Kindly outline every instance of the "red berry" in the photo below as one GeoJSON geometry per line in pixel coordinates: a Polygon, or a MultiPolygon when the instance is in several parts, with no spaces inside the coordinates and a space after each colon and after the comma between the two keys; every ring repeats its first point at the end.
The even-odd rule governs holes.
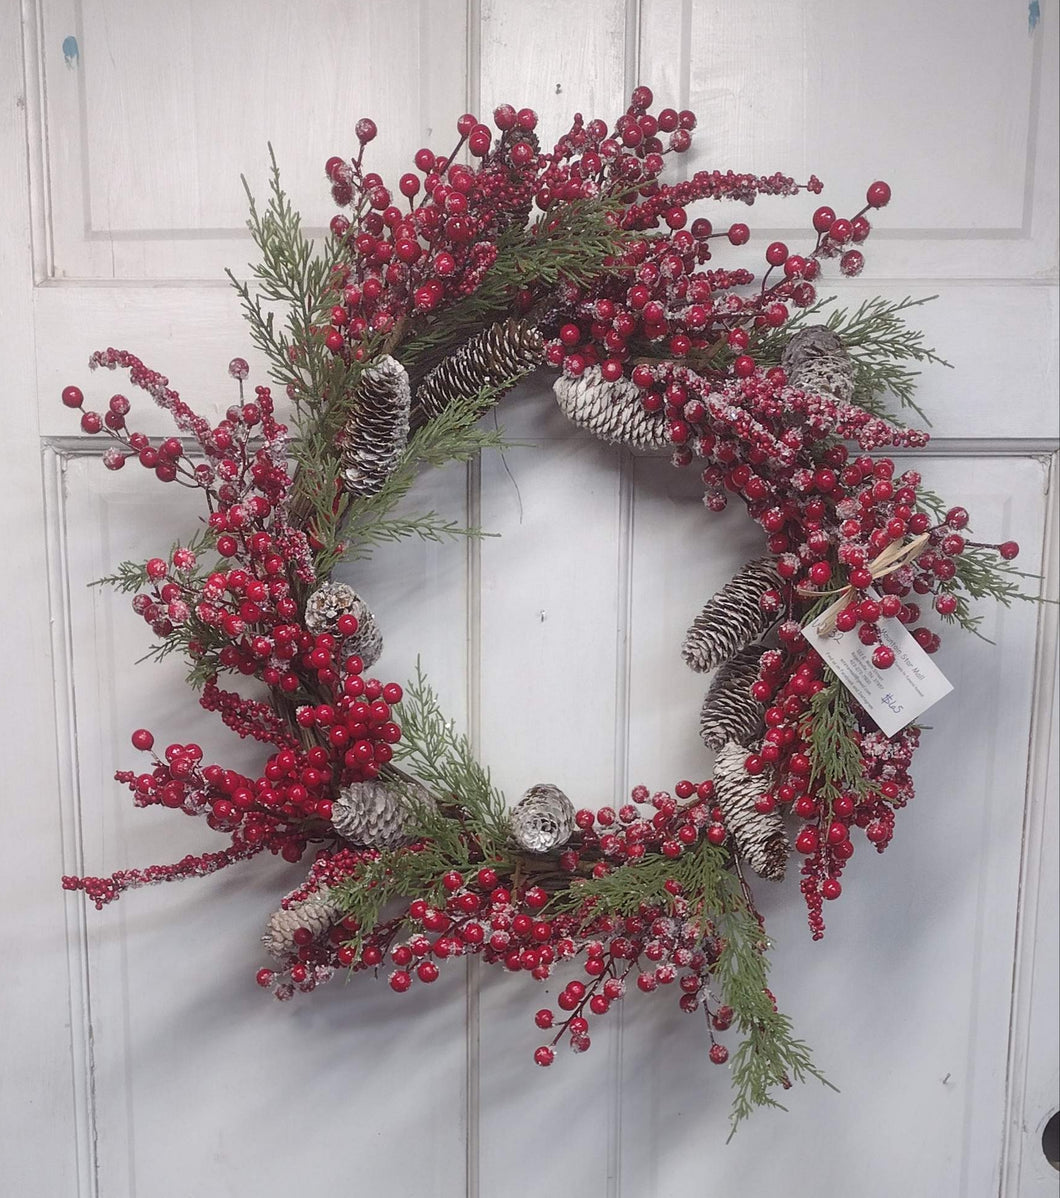
{"type": "Polygon", "coordinates": [[[782,242],[777,241],[770,244],[766,251],[766,261],[772,266],[780,266],[784,264],[788,257],[788,247],[782,242]]]}
{"type": "Polygon", "coordinates": [[[1020,549],[1018,543],[1011,541],[1007,541],[998,546],[998,554],[1005,560],[1012,560],[1018,556],[1020,549]]]}
{"type": "Polygon", "coordinates": [[[860,274],[864,266],[864,257],[859,250],[850,250],[843,254],[840,263],[840,268],[843,274],[850,277],[860,274]]]}
{"type": "Polygon", "coordinates": [[[874,208],[880,208],[887,205],[891,197],[891,188],[885,181],[876,181],[869,186],[866,193],[866,198],[868,205],[874,208]]]}
{"type": "Polygon", "coordinates": [[[886,669],[891,667],[894,663],[895,659],[895,655],[892,649],[885,645],[878,645],[873,652],[872,659],[873,665],[878,669],[886,669]]]}
{"type": "Polygon", "coordinates": [[[746,224],[736,223],[731,226],[728,232],[728,238],[731,244],[735,246],[746,244],[750,236],[750,230],[746,224]]]}
{"type": "Polygon", "coordinates": [[[546,1067],[551,1065],[554,1060],[554,1053],[553,1049],[547,1046],[541,1046],[534,1052],[534,1060],[539,1066],[546,1067]]]}
{"type": "Polygon", "coordinates": [[[141,751],[148,751],[153,747],[154,741],[153,733],[145,729],[138,729],[132,733],[131,740],[133,747],[141,751]]]}
{"type": "Polygon", "coordinates": [[[395,992],[402,993],[406,991],[410,988],[412,980],[410,974],[404,970],[397,970],[389,977],[389,985],[395,992]]]}
{"type": "Polygon", "coordinates": [[[719,1065],[727,1062],[729,1055],[728,1049],[724,1045],[718,1044],[713,1044],[709,1052],[709,1058],[711,1062],[719,1065]]]}
{"type": "Polygon", "coordinates": [[[73,408],[78,408],[82,405],[84,398],[82,391],[76,386],[71,385],[64,388],[61,395],[63,405],[73,408]]]}
{"type": "Polygon", "coordinates": [[[833,900],[839,897],[842,892],[842,887],[839,881],[834,878],[826,878],[821,886],[821,892],[824,898],[828,900],[833,900]]]}

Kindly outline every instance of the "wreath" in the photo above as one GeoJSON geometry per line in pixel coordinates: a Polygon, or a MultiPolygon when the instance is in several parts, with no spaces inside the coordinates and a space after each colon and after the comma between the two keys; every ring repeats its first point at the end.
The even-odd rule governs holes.
{"type": "MultiPolygon", "coordinates": [[[[947,687],[929,675],[941,620],[975,631],[969,600],[1018,597],[1017,546],[970,541],[966,510],[948,506],[884,454],[924,446],[928,435],[887,411],[889,401],[914,414],[914,367],[941,360],[904,321],[915,301],[870,300],[851,313],[817,297],[818,275],[834,258],[845,276],[861,272],[870,214],[889,203],[890,187],[874,181],[853,217],[817,206],[804,250],[769,244],[763,270],[728,264],[729,252],[750,242],[748,225],[688,218],[690,204],[821,193],[821,181],[702,170],[683,182],[662,182],[666,158],[689,150],[694,114],[653,107],[651,91],[639,86],[614,126],[577,116],[550,153],[541,151],[532,110],[497,107],[492,128],[465,114],[452,153],[421,149],[393,192],[363,164],[376,124],[356,122],[357,155],[325,164],[337,213],[322,247],[308,242],[273,163],[269,198],[247,221],[261,259],[248,283],[229,275],[272,381],[246,393],[247,361],[231,361],[240,399],[213,425],[129,351],[94,352],[89,365],[119,371],[171,414],[179,435],[156,442],[129,428],[130,400],[115,393],[102,412],[82,410],[81,429],[110,437],[103,465],[140,464],[161,481],[200,490],[207,509],[199,529],[165,556],[123,564],[106,581],[126,593],[157,639],[151,655],[183,654],[201,706],[268,749],[257,779],[205,760],[199,745],[172,742],[159,753],[149,729],[131,733],[148,764],[115,773],[141,808],[159,805],[204,818],[226,845],[170,864],[62,880],[101,907],[134,886],[208,874],[268,852],[311,865],[269,920],[263,943],[275,961],[256,980],[280,1000],[311,991],[343,970],[383,972],[395,993],[434,982],[444,961],[467,956],[542,981],[566,975],[553,1006],[537,1011],[537,1064],[550,1066],[559,1043],[587,1050],[591,1026],[631,989],[675,993],[683,1011],[704,1013],[711,1062],[731,1064],[735,1122],[817,1069],[768,989],[768,939],[749,882],[780,879],[794,860],[814,940],[861,834],[879,852],[891,841],[897,811],[914,796],[909,769],[921,735],[915,716],[947,687]],[[480,535],[430,512],[409,516],[397,509],[421,469],[504,446],[502,431],[479,420],[525,376],[545,365],[559,371],[554,394],[571,422],[608,441],[639,450],[670,450],[675,467],[700,471],[710,512],[737,498],[766,534],[762,556],[746,565],[693,618],[682,648],[687,666],[712,676],[699,719],[714,776],[651,793],[645,786],[599,810],[578,809],[556,785],[532,784],[511,810],[421,674],[404,686],[374,677],[383,637],[366,600],[330,575],[339,559],[365,559],[386,540],[480,535]],[[254,680],[253,694],[222,678],[254,680]],[[272,386],[290,411],[281,421],[272,386]],[[896,702],[903,686],[921,701],[896,702]]],[[[68,385],[62,402],[83,410],[83,391],[68,385]]]]}

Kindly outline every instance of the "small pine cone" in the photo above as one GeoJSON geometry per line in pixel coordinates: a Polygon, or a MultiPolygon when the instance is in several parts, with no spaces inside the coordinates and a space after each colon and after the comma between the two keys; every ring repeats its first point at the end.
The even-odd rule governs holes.
{"type": "Polygon", "coordinates": [[[780,587],[782,583],[772,558],[763,558],[748,563],[708,602],[687,633],[682,651],[684,659],[691,669],[702,672],[713,670],[734,656],[738,650],[758,639],[772,624],[775,616],[763,612],[759,601],[766,591],[780,587]]]}
{"type": "Polygon", "coordinates": [[[361,658],[365,669],[370,669],[378,660],[382,652],[383,638],[371,610],[354,589],[345,583],[328,582],[317,588],[306,602],[305,623],[308,630],[316,635],[324,631],[338,636],[337,621],[343,614],[352,614],[358,622],[357,632],[342,639],[343,656],[357,655],[361,658]]]}
{"type": "Polygon", "coordinates": [[[586,429],[602,440],[640,449],[661,448],[669,445],[666,419],[662,413],[650,413],[643,408],[641,388],[625,377],[612,382],[603,380],[599,367],[591,367],[577,377],[563,375],[556,380],[553,388],[560,408],[573,423],[586,429]]]}
{"type": "Polygon", "coordinates": [[[824,356],[837,354],[842,355],[845,351],[841,339],[825,325],[814,325],[801,328],[788,341],[781,355],[781,365],[789,376],[806,362],[824,356]]]}
{"type": "Polygon", "coordinates": [[[333,804],[331,820],[336,831],[347,840],[359,846],[386,849],[398,847],[407,839],[406,833],[409,811],[406,795],[411,791],[416,798],[424,802],[431,801],[424,787],[414,783],[403,786],[379,781],[366,781],[344,787],[333,804]]]}
{"type": "Polygon", "coordinates": [[[852,400],[855,384],[855,370],[854,363],[839,337],[826,326],[818,325],[799,330],[787,344],[782,354],[781,363],[787,375],[788,385],[811,394],[827,394],[845,402],[852,400]]]}
{"type": "Polygon", "coordinates": [[[342,457],[344,483],[349,492],[358,496],[370,496],[380,491],[406,447],[410,424],[410,384],[404,368],[395,358],[384,356],[363,371],[349,417],[337,441],[342,457]]]}
{"type": "Polygon", "coordinates": [[[708,747],[717,753],[728,740],[747,746],[760,739],[763,728],[764,705],[751,695],[750,688],[758,676],[761,657],[765,650],[762,645],[752,645],[741,649],[719,669],[706,696],[701,712],[700,723],[701,736],[708,747]]]}
{"type": "Polygon", "coordinates": [[[542,364],[544,353],[544,342],[536,326],[532,322],[510,319],[493,325],[469,339],[464,345],[428,373],[416,390],[416,404],[426,419],[434,419],[452,402],[472,399],[485,387],[507,382],[512,386],[523,376],[542,364]]]}
{"type": "Polygon", "coordinates": [[[744,768],[749,749],[733,740],[726,743],[716,755],[714,772],[715,800],[723,814],[725,825],[732,836],[739,853],[759,876],[772,880],[782,880],[791,850],[781,814],[776,809],[767,813],[759,812],[754,804],[769,790],[770,780],[768,774],[750,775],[744,768]]]}
{"type": "Polygon", "coordinates": [[[321,890],[306,900],[278,910],[269,919],[266,933],[261,939],[269,953],[279,961],[297,954],[298,947],[293,936],[298,929],[306,928],[316,940],[325,935],[343,916],[341,908],[331,900],[327,890],[321,890]]]}
{"type": "Polygon", "coordinates": [[[513,837],[520,847],[530,852],[543,853],[561,846],[569,840],[575,828],[575,809],[570,799],[559,789],[551,784],[537,784],[527,790],[510,812],[510,822],[513,837]]]}
{"type": "Polygon", "coordinates": [[[788,385],[801,391],[817,395],[830,395],[843,402],[848,402],[853,398],[855,387],[855,371],[851,360],[847,355],[831,354],[808,360],[788,375],[788,385]]]}

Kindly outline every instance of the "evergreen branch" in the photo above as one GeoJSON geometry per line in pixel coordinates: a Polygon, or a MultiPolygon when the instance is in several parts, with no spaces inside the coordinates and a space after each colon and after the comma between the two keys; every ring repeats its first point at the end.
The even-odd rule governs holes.
{"type": "MultiPolygon", "coordinates": [[[[364,556],[361,546],[386,538],[387,518],[413,486],[422,468],[442,466],[451,462],[466,462],[487,448],[502,450],[510,445],[499,428],[479,427],[480,418],[510,387],[510,379],[485,386],[475,395],[452,402],[435,418],[416,431],[410,439],[405,451],[381,489],[374,495],[359,497],[342,496],[337,513],[331,511],[331,498],[336,493],[333,481],[329,491],[319,493],[328,495],[327,510],[319,513],[316,535],[324,547],[318,555],[318,569],[323,573],[342,556],[364,556]]],[[[338,466],[323,453],[323,462],[332,462],[334,480],[339,478],[338,466]]]]}
{"type": "MultiPolygon", "coordinates": [[[[402,738],[394,747],[394,757],[403,762],[422,784],[445,804],[456,804],[463,812],[463,820],[454,822],[470,831],[485,856],[503,854],[509,831],[507,809],[503,795],[493,784],[488,770],[478,762],[467,737],[456,732],[452,721],[444,716],[436,695],[417,660],[416,677],[407,686],[396,717],[402,729],[402,738]]],[[[420,831],[445,837],[445,828],[421,806],[415,813],[413,835],[420,831]]]]}
{"type": "MultiPolygon", "coordinates": [[[[885,400],[886,395],[895,398],[901,407],[910,409],[929,427],[931,422],[913,398],[920,371],[911,369],[907,363],[951,365],[924,343],[924,335],[906,324],[904,314],[936,298],[931,296],[919,299],[905,298],[900,301],[873,298],[865,301],[852,313],[846,308],[830,310],[824,322],[842,341],[852,360],[855,372],[854,402],[874,415],[893,420],[885,400]]],[[[794,334],[824,312],[835,300],[830,296],[797,313],[778,330],[759,331],[752,346],[756,358],[762,365],[779,365],[783,349],[794,334]]]]}
{"type": "Polygon", "coordinates": [[[925,344],[923,333],[908,326],[903,314],[936,298],[931,296],[915,300],[909,297],[896,302],[878,297],[866,300],[851,315],[845,309],[831,312],[826,323],[840,338],[855,365],[855,402],[868,409],[884,395],[894,396],[902,408],[912,409],[924,423],[931,424],[913,397],[920,372],[909,368],[905,363],[952,365],[925,344]]]}
{"type": "Polygon", "coordinates": [[[88,583],[88,587],[109,586],[123,593],[138,592],[151,585],[151,581],[147,573],[145,564],[128,561],[123,561],[118,566],[115,573],[98,578],[88,583]]]}
{"type": "Polygon", "coordinates": [[[852,790],[862,794],[869,788],[864,776],[864,766],[855,736],[859,729],[849,694],[831,672],[826,671],[827,685],[810,699],[810,710],[800,727],[800,735],[806,742],[811,765],[811,787],[816,785],[828,800],[833,801],[844,791],[852,790]]]}
{"type": "Polygon", "coordinates": [[[724,1002],[733,1009],[734,1022],[744,1038],[731,1061],[734,1095],[731,1119],[732,1130],[758,1106],[781,1106],[771,1094],[778,1086],[785,1089],[812,1076],[830,1085],[812,1062],[807,1045],[793,1038],[791,1020],[778,1012],[768,987],[769,943],[724,850],[703,840],[692,850],[673,860],[647,858],[620,866],[605,875],[580,881],[551,901],[558,910],[583,910],[589,923],[602,915],[631,916],[646,906],[672,908],[675,899],[665,885],[668,880],[680,882],[682,896],[690,911],[701,911],[704,939],[712,938],[721,950],[711,972],[724,1002]]]}
{"type": "Polygon", "coordinates": [[[510,313],[512,301],[519,289],[548,291],[565,280],[579,286],[598,282],[607,272],[608,260],[621,252],[624,243],[633,236],[620,230],[612,223],[615,205],[597,200],[565,203],[557,214],[547,216],[529,227],[509,230],[498,239],[498,256],[474,293],[448,306],[413,337],[409,338],[396,354],[413,377],[421,377],[431,365],[484,326],[510,313]]]}
{"type": "Polygon", "coordinates": [[[476,539],[496,535],[475,527],[466,527],[458,521],[444,518],[433,510],[419,515],[378,520],[358,530],[357,541],[351,545],[348,540],[342,555],[345,560],[360,560],[369,558],[377,544],[396,542],[413,536],[425,541],[440,543],[461,538],[476,539]]]}

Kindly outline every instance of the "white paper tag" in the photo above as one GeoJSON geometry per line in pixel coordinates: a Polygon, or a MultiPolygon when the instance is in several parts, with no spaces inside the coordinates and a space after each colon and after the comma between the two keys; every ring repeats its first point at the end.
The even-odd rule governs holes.
{"type": "MultiPolygon", "coordinates": [[[[856,630],[841,633],[828,618],[849,603],[849,596],[843,594],[836,603],[803,626],[802,633],[886,736],[893,736],[954,688],[896,617],[879,620],[880,642],[894,650],[894,665],[882,670],[872,664],[872,655],[876,645],[866,646],[860,640],[856,630]],[[823,636],[818,630],[822,624],[832,630],[823,636]]],[[[865,593],[876,600],[879,596],[870,590],[865,593]]]]}

